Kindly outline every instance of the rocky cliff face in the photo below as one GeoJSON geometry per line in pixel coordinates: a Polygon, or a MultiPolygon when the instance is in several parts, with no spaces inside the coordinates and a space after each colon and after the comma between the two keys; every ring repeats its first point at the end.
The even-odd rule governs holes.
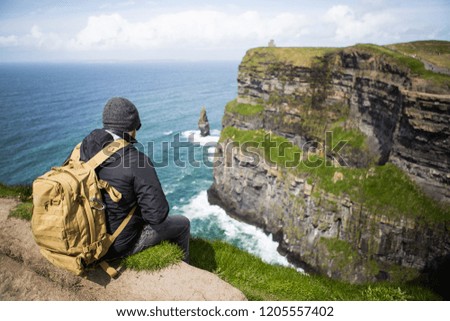
{"type": "MultiPolygon", "coordinates": [[[[320,178],[264,162],[249,161],[248,156],[240,151],[227,155],[230,150],[223,144],[233,141],[234,137],[223,137],[216,156],[226,156],[234,161],[233,166],[219,166],[214,169],[214,182],[209,192],[210,201],[223,206],[231,215],[260,226],[277,237],[283,250],[295,261],[315,271],[352,282],[373,281],[387,279],[408,279],[448,258],[450,250],[449,222],[450,176],[450,98],[447,81],[436,85],[431,80],[420,77],[388,55],[377,53],[373,48],[356,47],[343,50],[326,49],[318,54],[314,53],[304,59],[294,55],[294,49],[263,48],[249,51],[240,66],[238,80],[238,98],[226,107],[222,126],[236,128],[242,131],[262,130],[285,138],[305,151],[312,151],[332,161],[336,170],[329,170],[333,182],[347,180],[352,171],[345,172],[339,168],[368,169],[359,181],[367,179],[370,186],[370,176],[395,165],[406,173],[421,189],[436,201],[431,202],[441,214],[441,219],[433,221],[420,215],[409,215],[413,210],[385,210],[391,205],[356,196],[352,193],[342,193],[327,189],[326,178],[320,178]],[[334,154],[323,150],[327,131],[337,139],[344,138],[348,143],[334,154]]],[[[395,191],[388,178],[385,182],[385,189],[395,191]]]]}
{"type": "Polygon", "coordinates": [[[301,67],[277,63],[272,66],[269,62],[262,73],[260,65],[241,64],[238,80],[238,103],[261,104],[265,105],[264,112],[258,117],[253,116],[243,119],[235,114],[225,114],[223,125],[249,129],[263,128],[285,137],[290,137],[297,143],[314,140],[322,140],[326,125],[339,117],[338,113],[332,113],[342,106],[348,107],[347,124],[357,128],[370,139],[371,151],[381,164],[391,161],[403,169],[431,196],[438,200],[450,201],[450,90],[441,89],[439,94],[423,92],[424,90],[433,91],[433,86],[413,77],[404,69],[375,55],[353,49],[335,53],[327,68],[328,76],[316,80],[328,88],[323,104],[331,110],[328,123],[316,133],[308,130],[307,125],[310,111],[305,112],[301,106],[314,95],[311,84],[314,79],[314,70],[323,66],[301,67]]]}
{"type": "Polygon", "coordinates": [[[264,163],[255,166],[247,160],[245,155],[238,153],[233,155],[234,167],[216,167],[214,185],[209,191],[209,202],[223,206],[230,215],[263,228],[274,236],[280,243],[280,250],[288,255],[290,260],[309,271],[319,272],[334,278],[342,279],[352,282],[363,282],[390,279],[401,281],[409,280],[418,276],[418,272],[428,268],[443,259],[450,251],[450,240],[448,232],[448,224],[429,224],[418,218],[384,216],[383,211],[372,211],[346,197],[339,197],[316,188],[305,179],[280,170],[276,170],[264,163]]]}

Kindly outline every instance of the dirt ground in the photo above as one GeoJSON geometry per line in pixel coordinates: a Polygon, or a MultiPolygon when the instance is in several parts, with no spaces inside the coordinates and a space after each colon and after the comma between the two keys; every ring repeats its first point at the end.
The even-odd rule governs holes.
{"type": "Polygon", "coordinates": [[[245,296],[237,289],[228,284],[212,273],[181,263],[156,272],[138,272],[130,270],[122,270],[118,278],[111,280],[102,270],[91,271],[86,278],[79,277],[53,266],[43,258],[32,237],[30,223],[23,220],[8,217],[9,211],[18,204],[16,199],[0,199],[0,300],[17,301],[44,301],[48,300],[55,301],[61,300],[68,301],[77,300],[90,301],[94,300],[119,301],[145,300],[166,301],[219,301],[246,300],[245,296]]]}

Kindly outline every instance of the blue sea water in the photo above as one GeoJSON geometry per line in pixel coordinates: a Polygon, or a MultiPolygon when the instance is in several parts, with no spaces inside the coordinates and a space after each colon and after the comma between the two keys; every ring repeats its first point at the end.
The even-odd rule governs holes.
{"type": "Polygon", "coordinates": [[[208,203],[206,191],[212,183],[212,169],[209,163],[202,162],[206,153],[212,149],[220,134],[222,116],[225,104],[237,96],[237,62],[166,62],[162,63],[92,64],[0,64],[0,131],[1,137],[0,182],[11,184],[29,183],[52,167],[61,164],[74,146],[93,129],[102,127],[101,117],[104,103],[113,96],[127,97],[138,107],[142,124],[137,136],[139,147],[152,158],[157,168],[157,172],[171,207],[171,215],[183,214],[190,218],[193,236],[227,241],[260,257],[270,263],[288,265],[287,260],[276,252],[277,243],[257,228],[237,221],[227,216],[224,210],[208,203]],[[206,108],[213,135],[207,139],[201,139],[197,131],[197,123],[202,106],[206,108]],[[175,162],[175,156],[171,143],[180,140],[184,146],[190,146],[194,153],[194,158],[200,165],[189,162],[189,148],[180,148],[179,162],[175,162]]]}

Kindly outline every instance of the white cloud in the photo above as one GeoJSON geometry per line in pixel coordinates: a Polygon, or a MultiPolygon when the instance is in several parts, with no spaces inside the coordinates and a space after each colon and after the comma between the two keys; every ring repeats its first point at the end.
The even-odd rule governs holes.
{"type": "Polygon", "coordinates": [[[38,25],[33,25],[28,34],[21,36],[14,35],[4,36],[0,36],[0,46],[5,47],[15,47],[19,46],[26,47],[35,47],[46,50],[55,50],[60,49],[64,47],[64,43],[60,36],[55,33],[46,33],[42,32],[38,25]]]}
{"type": "Polygon", "coordinates": [[[43,38],[44,36],[40,29],[37,25],[34,25],[31,29],[30,34],[32,38],[37,39],[39,40],[43,38]]]}
{"type": "Polygon", "coordinates": [[[343,46],[361,42],[369,42],[381,44],[431,38],[449,39],[449,26],[442,8],[387,5],[386,0],[364,0],[360,3],[346,4],[314,7],[308,6],[292,6],[292,10],[286,6],[280,6],[279,9],[259,7],[254,10],[235,5],[197,7],[197,9],[181,9],[177,12],[170,6],[166,8],[152,4],[144,8],[136,1],[125,0],[112,3],[107,8],[85,11],[81,13],[67,14],[67,19],[62,23],[62,17],[58,16],[41,20],[42,15],[28,20],[16,20],[13,24],[0,21],[0,48],[10,48],[8,55],[10,59],[14,59],[14,53],[20,50],[33,57],[41,51],[43,57],[54,55],[76,59],[159,59],[163,58],[212,59],[237,59],[249,48],[266,45],[271,38],[279,46],[343,46]]]}
{"type": "Polygon", "coordinates": [[[89,17],[86,27],[77,34],[70,42],[70,48],[81,50],[137,48],[206,47],[228,45],[232,46],[244,42],[258,42],[262,45],[272,38],[286,39],[293,40],[306,32],[304,29],[306,24],[303,16],[298,14],[284,13],[270,17],[266,17],[255,11],[248,11],[238,15],[233,15],[218,11],[210,10],[190,10],[176,13],[158,15],[143,22],[130,22],[119,14],[101,15],[89,17]]]}
{"type": "Polygon", "coordinates": [[[0,47],[10,47],[18,45],[18,37],[14,35],[9,35],[11,36],[0,36],[0,47]]]}
{"type": "Polygon", "coordinates": [[[25,36],[22,40],[25,45],[34,46],[38,47],[45,50],[56,50],[64,48],[65,44],[61,36],[53,32],[42,32],[38,25],[34,25],[31,29],[29,34],[25,36]]]}
{"type": "Polygon", "coordinates": [[[374,39],[383,39],[389,36],[396,28],[392,27],[399,21],[392,14],[386,11],[370,12],[362,14],[357,14],[351,7],[344,5],[336,5],[329,9],[324,16],[324,20],[335,25],[335,40],[339,42],[344,41],[354,41],[352,42],[362,41],[366,41],[374,39]]]}

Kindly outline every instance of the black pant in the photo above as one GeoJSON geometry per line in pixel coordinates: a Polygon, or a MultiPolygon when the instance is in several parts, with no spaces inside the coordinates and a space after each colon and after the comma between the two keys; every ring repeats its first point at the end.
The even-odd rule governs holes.
{"type": "Polygon", "coordinates": [[[186,217],[179,215],[175,215],[171,216],[168,216],[164,222],[158,225],[145,225],[137,242],[127,255],[132,255],[152,246],[154,246],[166,240],[180,246],[184,253],[183,261],[189,264],[189,251],[190,229],[190,221],[186,217]]]}

